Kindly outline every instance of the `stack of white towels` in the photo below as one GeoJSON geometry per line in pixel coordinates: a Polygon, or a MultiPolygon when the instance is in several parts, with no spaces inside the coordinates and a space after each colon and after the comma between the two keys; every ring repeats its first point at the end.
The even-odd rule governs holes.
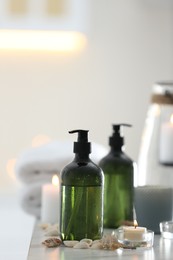
{"type": "MultiPolygon", "coordinates": [[[[53,141],[49,143],[38,147],[29,149],[21,154],[17,160],[15,169],[16,175],[19,181],[23,183],[22,187],[23,186],[20,198],[22,209],[23,207],[24,211],[37,217],[40,218],[41,210],[41,191],[43,183],[50,183],[54,174],[58,175],[60,179],[60,173],[64,166],[71,162],[74,158],[73,149],[73,143],[66,141],[53,141]]],[[[90,156],[93,162],[98,163],[102,157],[106,155],[108,151],[103,145],[92,143],[92,152],[90,156]]]]}

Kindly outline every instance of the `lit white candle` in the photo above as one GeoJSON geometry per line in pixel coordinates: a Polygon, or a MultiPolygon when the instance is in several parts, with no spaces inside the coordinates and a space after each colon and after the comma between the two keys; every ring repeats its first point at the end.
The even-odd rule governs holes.
{"type": "Polygon", "coordinates": [[[144,227],[139,227],[138,228],[137,223],[138,222],[134,221],[134,226],[131,226],[123,227],[124,233],[124,239],[126,239],[132,241],[142,241],[144,238],[144,234],[146,233],[147,229],[144,227]]]}
{"type": "Polygon", "coordinates": [[[52,179],[52,184],[44,184],[42,187],[42,197],[41,216],[41,221],[43,222],[55,224],[53,223],[59,223],[59,219],[60,203],[60,194],[59,179],[57,175],[54,175],[52,179]]]}
{"type": "Polygon", "coordinates": [[[173,114],[172,114],[169,122],[166,122],[161,125],[160,138],[160,162],[164,164],[173,164],[173,114]]]}

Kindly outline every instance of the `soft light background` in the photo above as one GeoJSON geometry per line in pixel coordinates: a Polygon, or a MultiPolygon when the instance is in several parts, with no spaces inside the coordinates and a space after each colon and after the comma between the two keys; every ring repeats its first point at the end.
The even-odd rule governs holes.
{"type": "Polygon", "coordinates": [[[30,147],[34,137],[41,134],[57,140],[64,139],[74,140],[76,136],[69,136],[68,131],[77,128],[90,129],[90,140],[107,146],[108,138],[112,131],[111,127],[113,123],[126,122],[134,126],[130,129],[125,129],[126,143],[126,151],[130,157],[137,161],[142,131],[149,101],[152,84],[157,80],[172,80],[173,70],[173,6],[172,1],[166,0],[108,0],[88,0],[90,14],[88,18],[87,45],[83,51],[78,53],[62,54],[54,52],[14,51],[0,51],[0,119],[1,123],[0,132],[0,190],[11,193],[15,191],[17,184],[13,176],[8,176],[7,163],[20,155],[23,150],[30,147]]]}
{"type": "MultiPolygon", "coordinates": [[[[89,13],[87,17],[88,27],[87,34],[87,46],[83,51],[69,54],[53,52],[15,51],[6,51],[0,50],[0,205],[1,210],[0,219],[0,259],[26,260],[31,237],[34,219],[21,209],[16,196],[20,186],[15,178],[13,169],[15,161],[22,151],[30,147],[35,137],[42,135],[48,139],[57,140],[74,140],[76,136],[69,136],[68,131],[77,128],[90,129],[90,140],[107,146],[108,138],[112,131],[111,127],[113,123],[126,122],[134,126],[130,129],[125,129],[126,143],[126,153],[137,162],[142,131],[149,102],[152,84],[157,80],[172,80],[173,70],[173,0],[88,0],[89,13]]],[[[21,0],[13,0],[15,4],[21,0]]]]}

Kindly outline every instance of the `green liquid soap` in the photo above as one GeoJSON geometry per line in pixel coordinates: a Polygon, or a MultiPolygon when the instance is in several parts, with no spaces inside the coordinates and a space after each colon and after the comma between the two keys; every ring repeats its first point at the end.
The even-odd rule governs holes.
{"type": "Polygon", "coordinates": [[[105,180],[104,189],[104,228],[117,228],[125,223],[133,221],[133,203],[134,185],[133,187],[134,179],[134,164],[132,160],[124,153],[122,149],[123,145],[123,139],[120,135],[119,129],[121,125],[113,125],[115,133],[110,138],[110,144],[111,148],[109,154],[100,161],[99,165],[102,169],[104,173],[105,180]]]}
{"type": "Polygon", "coordinates": [[[62,216],[63,222],[61,227],[62,231],[62,236],[64,240],[79,240],[85,238],[100,239],[102,232],[102,225],[103,215],[101,201],[102,203],[102,186],[79,187],[69,186],[62,186],[62,196],[63,200],[62,211],[62,216]]]}

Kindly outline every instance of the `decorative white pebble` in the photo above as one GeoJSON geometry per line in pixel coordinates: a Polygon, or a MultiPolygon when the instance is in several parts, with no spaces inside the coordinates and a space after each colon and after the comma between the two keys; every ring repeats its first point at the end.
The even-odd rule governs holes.
{"type": "Polygon", "coordinates": [[[81,242],[85,242],[90,246],[91,245],[93,241],[90,239],[85,238],[79,241],[81,242]]]}
{"type": "Polygon", "coordinates": [[[79,249],[88,249],[89,248],[89,244],[85,242],[79,242],[72,248],[79,249]]]}
{"type": "Polygon", "coordinates": [[[95,242],[95,244],[94,242],[90,248],[93,249],[103,249],[103,246],[101,242],[95,242]]]}
{"type": "Polygon", "coordinates": [[[46,235],[44,236],[58,236],[59,234],[58,230],[54,229],[50,230],[44,234],[46,235]]]}
{"type": "Polygon", "coordinates": [[[99,242],[101,243],[101,240],[94,240],[92,243],[92,245],[99,242]]]}
{"type": "Polygon", "coordinates": [[[73,247],[78,243],[80,242],[76,240],[66,240],[64,241],[63,242],[66,247],[73,247]]]}

